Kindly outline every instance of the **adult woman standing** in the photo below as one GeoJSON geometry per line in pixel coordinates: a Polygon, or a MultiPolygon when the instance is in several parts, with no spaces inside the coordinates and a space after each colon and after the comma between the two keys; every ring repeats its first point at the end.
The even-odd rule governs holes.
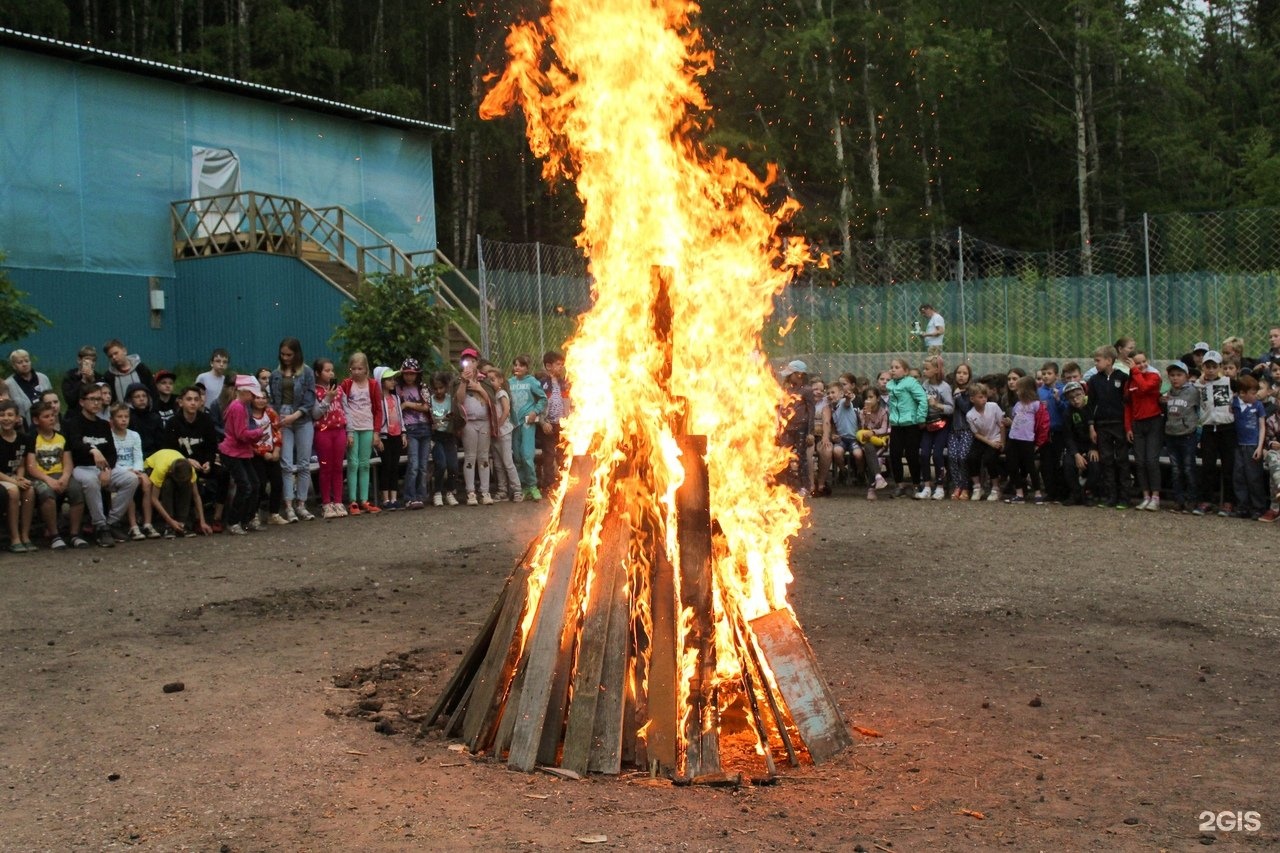
{"type": "Polygon", "coordinates": [[[315,374],[311,367],[305,364],[299,339],[290,337],[282,340],[279,347],[279,366],[271,372],[268,394],[270,403],[280,416],[282,435],[283,508],[282,515],[287,521],[310,520],[315,517],[305,507],[311,484],[310,465],[314,434],[312,410],[316,403],[315,374]]]}
{"type": "Polygon", "coordinates": [[[24,423],[31,426],[30,411],[33,404],[39,401],[42,391],[53,389],[49,379],[45,374],[33,370],[31,357],[28,351],[21,349],[14,349],[9,356],[9,362],[13,372],[5,381],[11,397],[17,405],[19,414],[24,423]]]}

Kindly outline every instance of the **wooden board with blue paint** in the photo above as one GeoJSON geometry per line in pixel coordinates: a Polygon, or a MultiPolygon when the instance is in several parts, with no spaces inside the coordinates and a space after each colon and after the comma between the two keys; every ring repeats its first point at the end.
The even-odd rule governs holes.
{"type": "Polygon", "coordinates": [[[833,757],[853,742],[849,729],[840,714],[836,702],[819,673],[815,656],[791,610],[780,609],[750,621],[750,626],[776,680],[778,690],[814,763],[818,764],[833,757]]]}

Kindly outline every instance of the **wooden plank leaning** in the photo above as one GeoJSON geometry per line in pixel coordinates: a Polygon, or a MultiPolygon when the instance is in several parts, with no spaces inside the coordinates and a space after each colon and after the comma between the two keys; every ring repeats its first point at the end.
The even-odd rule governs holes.
{"type": "Polygon", "coordinates": [[[566,607],[575,566],[594,463],[590,457],[578,456],[573,458],[568,474],[570,480],[561,506],[558,533],[563,537],[552,556],[546,583],[542,590],[536,615],[526,647],[523,685],[517,709],[507,708],[505,713],[516,713],[507,764],[509,768],[526,772],[534,770],[560,654],[566,607]]]}

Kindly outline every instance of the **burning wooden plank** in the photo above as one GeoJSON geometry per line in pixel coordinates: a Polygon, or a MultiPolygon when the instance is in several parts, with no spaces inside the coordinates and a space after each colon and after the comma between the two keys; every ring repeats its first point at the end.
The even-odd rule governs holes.
{"type": "Polygon", "coordinates": [[[685,712],[685,776],[694,777],[721,772],[718,735],[718,710],[715,686],[716,666],[716,639],[713,595],[712,540],[709,487],[705,460],[706,436],[683,436],[678,439],[685,478],[676,493],[676,514],[681,575],[681,605],[692,613],[686,643],[695,656],[693,672],[686,674],[690,677],[688,707],[685,712]]]}
{"type": "MultiPolygon", "coordinates": [[[[591,757],[596,745],[598,714],[606,704],[612,709],[615,703],[608,702],[609,696],[616,697],[618,723],[610,728],[620,738],[622,679],[604,675],[605,661],[609,648],[608,639],[617,622],[625,622],[628,616],[624,600],[619,608],[617,594],[620,578],[625,579],[624,561],[628,542],[629,525],[625,516],[614,512],[605,523],[596,557],[595,574],[591,583],[590,596],[580,636],[580,643],[573,683],[573,695],[564,736],[564,748],[560,766],[584,775],[588,770],[591,757]]],[[[618,754],[620,745],[614,744],[612,752],[618,754]]]]}
{"type": "Polygon", "coordinates": [[[508,759],[508,767],[528,772],[535,766],[559,665],[563,666],[561,642],[566,623],[566,607],[570,594],[594,462],[590,457],[580,456],[573,459],[568,475],[570,480],[560,511],[559,530],[563,537],[557,546],[538,605],[537,615],[528,640],[524,666],[524,681],[514,722],[508,759]]]}
{"type": "Polygon", "coordinates": [[[852,744],[852,738],[834,700],[819,673],[813,653],[791,610],[779,609],[750,621],[750,625],[772,671],[779,691],[814,763],[821,763],[852,744]]]}

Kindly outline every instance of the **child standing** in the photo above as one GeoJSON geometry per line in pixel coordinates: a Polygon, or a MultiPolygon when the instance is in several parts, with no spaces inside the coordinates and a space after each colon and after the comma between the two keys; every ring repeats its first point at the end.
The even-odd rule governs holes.
{"type": "Polygon", "coordinates": [[[1039,451],[1040,467],[1046,495],[1049,499],[1057,501],[1066,497],[1067,489],[1063,480],[1064,422],[1068,407],[1063,391],[1064,383],[1059,380],[1059,367],[1056,361],[1047,361],[1040,367],[1040,384],[1038,391],[1040,399],[1047,409],[1049,417],[1049,439],[1039,451]]]}
{"type": "Polygon", "coordinates": [[[315,403],[311,415],[315,425],[314,443],[319,465],[319,487],[323,518],[339,518],[347,515],[343,502],[343,459],[347,446],[345,409],[342,389],[336,384],[336,372],[332,361],[323,358],[315,360],[312,371],[316,377],[315,403]]]}
{"type": "Polygon", "coordinates": [[[396,394],[400,402],[408,461],[403,493],[405,509],[423,509],[430,455],[431,431],[429,421],[430,407],[426,399],[428,395],[421,383],[422,370],[417,359],[407,358],[402,362],[396,385],[396,394]]]}
{"type": "Polygon", "coordinates": [[[26,475],[25,464],[28,448],[27,436],[19,428],[22,422],[18,404],[12,399],[0,400],[0,486],[6,495],[8,505],[9,551],[20,554],[38,550],[30,541],[30,533],[34,504],[34,490],[31,482],[26,475]]]}
{"type": "Polygon", "coordinates": [[[123,402],[111,405],[110,411],[113,436],[116,452],[116,468],[133,474],[138,480],[138,487],[135,491],[135,495],[140,492],[142,496],[143,526],[139,528],[135,503],[131,500],[126,510],[129,538],[133,540],[154,539],[160,538],[160,534],[152,525],[152,505],[150,491],[150,481],[145,474],[144,465],[145,456],[140,435],[129,428],[131,408],[123,402]]]}
{"type": "Polygon", "coordinates": [[[1210,502],[1219,500],[1219,515],[1226,516],[1232,513],[1231,497],[1234,484],[1232,469],[1236,450],[1236,432],[1231,404],[1232,390],[1230,380],[1220,374],[1222,355],[1215,351],[1207,351],[1201,361],[1201,377],[1196,386],[1200,394],[1201,460],[1201,502],[1192,513],[1204,516],[1210,509],[1210,502]]]}
{"type": "Polygon", "coordinates": [[[951,433],[947,443],[947,467],[952,489],[952,498],[958,500],[966,500],[970,499],[967,459],[972,448],[973,438],[966,415],[973,408],[969,393],[972,371],[968,364],[962,363],[955,368],[952,378],[954,409],[951,420],[951,433]]]}
{"type": "Polygon", "coordinates": [[[467,493],[466,504],[472,507],[481,503],[490,505],[494,502],[489,494],[490,466],[490,447],[493,428],[492,424],[493,410],[492,399],[479,374],[476,364],[471,362],[464,365],[455,395],[455,403],[465,418],[463,437],[465,460],[463,471],[464,484],[467,493]],[[477,500],[476,481],[476,469],[479,469],[479,487],[482,500],[477,500]]]}
{"type": "MultiPolygon", "coordinates": [[[[898,496],[904,496],[907,492],[902,477],[902,462],[905,455],[913,489],[919,490],[922,484],[919,457],[922,433],[928,410],[927,395],[920,383],[910,375],[910,367],[904,359],[896,358],[891,361],[889,383],[890,462],[894,479],[898,484],[898,496]]],[[[919,499],[925,496],[917,490],[914,496],[919,499]]]]}
{"type": "Polygon", "coordinates": [[[1144,494],[1138,510],[1158,511],[1161,482],[1159,455],[1163,441],[1164,419],[1161,403],[1161,374],[1149,366],[1144,352],[1138,351],[1133,353],[1130,376],[1125,389],[1125,427],[1127,440],[1133,444],[1139,487],[1144,494]]]}
{"type": "Polygon", "coordinates": [[[955,407],[951,386],[946,381],[942,357],[933,355],[925,359],[923,387],[927,396],[928,409],[924,429],[921,435],[920,462],[923,472],[924,486],[916,497],[943,500],[946,495],[944,480],[944,455],[951,433],[951,422],[955,407]]]}
{"type": "Polygon", "coordinates": [[[1234,417],[1237,443],[1234,464],[1234,486],[1237,503],[1235,517],[1259,519],[1269,506],[1264,468],[1262,463],[1266,436],[1263,405],[1257,400],[1258,381],[1248,373],[1239,376],[1237,380],[1238,392],[1232,401],[1231,406],[1234,417]]]}
{"type": "Polygon", "coordinates": [[[449,394],[450,374],[441,372],[434,375],[432,382],[432,392],[429,398],[430,420],[432,431],[432,471],[433,505],[457,506],[456,492],[458,473],[457,444],[457,431],[460,427],[461,419],[454,407],[454,398],[449,394]]]}
{"type": "Polygon", "coordinates": [[[498,426],[497,433],[492,443],[492,450],[498,482],[497,499],[518,502],[524,500],[513,458],[512,437],[516,428],[512,420],[511,398],[502,371],[495,365],[488,365],[484,370],[494,391],[494,402],[495,416],[498,426]]]}
{"type": "Polygon", "coordinates": [[[1015,391],[1017,400],[1012,409],[1008,430],[1006,455],[1010,466],[1009,483],[1015,493],[1005,498],[1006,503],[1024,503],[1024,484],[1029,480],[1030,488],[1034,493],[1034,502],[1040,504],[1044,502],[1040,480],[1036,467],[1035,457],[1040,435],[1047,437],[1048,425],[1048,412],[1038,396],[1036,381],[1029,376],[1017,380],[1015,391]]]}
{"type": "Polygon", "coordinates": [[[982,500],[983,492],[982,480],[985,473],[991,485],[990,490],[986,497],[987,501],[997,501],[1000,497],[999,490],[996,484],[995,465],[1004,444],[1003,413],[998,404],[990,400],[990,391],[983,382],[970,384],[968,395],[972,406],[966,417],[972,437],[972,446],[966,464],[972,480],[971,501],[982,500]]]}
{"type": "Polygon", "coordinates": [[[229,364],[229,352],[223,348],[216,348],[212,351],[209,361],[210,370],[197,375],[196,382],[203,385],[206,389],[207,399],[216,400],[220,398],[227,379],[227,371],[229,364]]]}
{"type": "Polygon", "coordinates": [[[1097,349],[1094,354],[1094,361],[1097,372],[1088,379],[1086,391],[1091,409],[1092,425],[1092,441],[1097,446],[1100,458],[1102,503],[1113,505],[1118,509],[1128,509],[1128,449],[1124,428],[1124,388],[1129,376],[1116,368],[1117,353],[1115,347],[1105,346],[1097,349]]]}
{"type": "Polygon", "coordinates": [[[1174,499],[1176,512],[1186,512],[1196,506],[1197,493],[1196,480],[1196,431],[1199,425],[1200,394],[1196,388],[1189,383],[1189,370],[1183,361],[1174,361],[1166,368],[1171,387],[1164,399],[1167,413],[1164,429],[1165,444],[1169,455],[1174,499]]]}
{"type": "Polygon", "coordinates": [[[536,501],[541,499],[541,494],[537,487],[535,457],[537,425],[547,405],[546,394],[540,382],[529,373],[531,358],[527,355],[518,355],[513,361],[513,375],[509,383],[512,414],[515,429],[512,435],[513,458],[518,470],[519,482],[522,487],[521,497],[528,497],[536,501]]]}
{"type": "MultiPolygon", "coordinates": [[[[251,404],[253,425],[262,431],[262,438],[255,444],[253,463],[260,482],[258,506],[262,505],[262,492],[267,489],[268,525],[284,526],[289,523],[281,513],[283,501],[283,475],[280,463],[282,436],[279,415],[269,406],[264,387],[262,396],[254,395],[251,404]]],[[[250,521],[250,529],[257,530],[261,525],[256,513],[250,521]]],[[[258,385],[262,387],[261,378],[258,385]]]]}
{"type": "Polygon", "coordinates": [[[270,374],[268,395],[271,406],[280,414],[283,439],[281,461],[284,484],[283,488],[284,508],[283,517],[287,520],[310,520],[315,517],[305,507],[311,484],[310,462],[314,437],[314,427],[310,413],[316,402],[316,377],[313,369],[304,363],[301,343],[295,338],[289,337],[282,340],[279,347],[279,366],[270,374]]]}
{"type": "Polygon", "coordinates": [[[223,416],[224,437],[219,446],[224,468],[235,485],[235,494],[227,510],[227,531],[234,535],[244,535],[248,532],[247,525],[257,515],[260,482],[253,463],[255,446],[262,437],[264,430],[254,425],[250,412],[250,401],[256,396],[265,396],[256,378],[247,374],[237,377],[235,384],[236,399],[228,405],[223,416]]]}
{"type": "Polygon", "coordinates": [[[350,358],[348,364],[348,378],[341,383],[347,424],[347,482],[348,514],[353,515],[381,512],[370,500],[369,485],[369,469],[373,450],[381,451],[382,445],[380,435],[382,420],[381,392],[378,384],[370,379],[368,358],[361,352],[356,352],[350,358]]]}
{"type": "MultiPolygon", "coordinates": [[[[1276,407],[1264,420],[1265,438],[1265,446],[1264,464],[1268,475],[1270,496],[1270,504],[1268,510],[1258,520],[1269,523],[1280,517],[1280,407],[1276,407]]],[[[1274,366],[1280,362],[1273,362],[1274,366]]]]}
{"type": "Polygon", "coordinates": [[[382,426],[380,437],[382,442],[379,477],[379,495],[381,508],[392,511],[400,509],[399,492],[399,472],[400,458],[403,446],[403,414],[395,383],[398,372],[384,366],[380,366],[374,369],[374,379],[378,383],[382,400],[382,426]]]}

